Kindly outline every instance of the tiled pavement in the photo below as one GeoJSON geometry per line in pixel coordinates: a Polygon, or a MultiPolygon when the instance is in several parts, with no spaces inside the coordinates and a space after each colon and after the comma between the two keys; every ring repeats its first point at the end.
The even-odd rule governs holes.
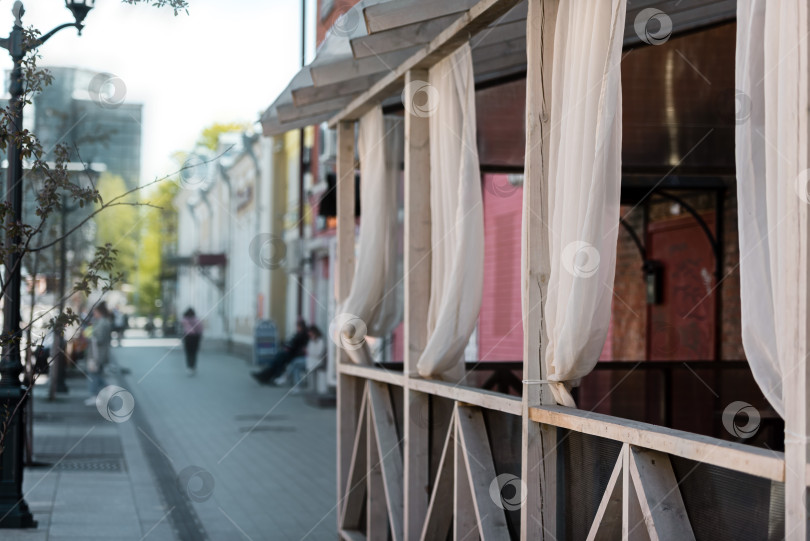
{"type": "Polygon", "coordinates": [[[35,530],[0,530],[0,539],[44,541],[91,539],[149,540],[190,539],[233,540],[335,539],[335,410],[311,408],[301,397],[288,394],[289,389],[260,387],[248,376],[252,368],[242,360],[203,348],[195,377],[186,376],[181,348],[175,341],[158,339],[130,339],[114,351],[115,362],[131,371],[125,376],[107,378],[132,393],[136,410],[130,419],[119,424],[104,420],[95,408],[83,406],[83,380],[69,380],[74,392],[52,404],[38,396],[35,403],[35,458],[53,464],[64,457],[57,467],[27,468],[25,475],[26,499],[41,527],[35,530]]]}

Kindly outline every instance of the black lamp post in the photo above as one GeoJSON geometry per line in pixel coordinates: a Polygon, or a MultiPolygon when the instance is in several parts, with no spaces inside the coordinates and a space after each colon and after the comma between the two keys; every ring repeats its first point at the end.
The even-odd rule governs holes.
{"type": "MultiPolygon", "coordinates": [[[[5,278],[8,284],[3,304],[2,357],[0,363],[0,429],[6,432],[0,452],[0,528],[35,528],[37,524],[29,510],[22,493],[23,467],[24,425],[20,418],[26,394],[19,377],[23,369],[20,355],[21,252],[10,252],[5,263],[5,278]]],[[[21,223],[23,210],[22,161],[20,143],[15,135],[23,130],[23,99],[24,93],[22,63],[27,50],[24,45],[22,19],[24,12],[23,4],[19,0],[14,3],[12,10],[15,20],[10,36],[6,38],[0,38],[0,46],[8,50],[13,62],[10,84],[10,113],[7,146],[8,159],[7,196],[12,212],[7,225],[21,223]]],[[[62,29],[74,26],[81,34],[85,17],[94,4],[94,0],[66,0],[66,6],[73,14],[75,22],[61,25],[43,35],[27,48],[36,48],[62,29]]],[[[20,238],[10,233],[11,228],[7,228],[6,245],[20,247],[20,238]]]]}

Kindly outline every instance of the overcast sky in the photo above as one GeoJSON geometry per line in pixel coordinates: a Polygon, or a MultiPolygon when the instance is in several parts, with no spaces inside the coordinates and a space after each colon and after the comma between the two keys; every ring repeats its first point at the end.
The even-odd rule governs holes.
{"type": "MultiPolygon", "coordinates": [[[[76,66],[115,74],[126,83],[126,102],[144,103],[142,161],[142,180],[147,181],[171,172],[173,151],[190,149],[202,129],[213,122],[254,121],[286,85],[300,65],[301,0],[190,0],[189,16],[182,12],[175,17],[169,8],[158,9],[147,5],[129,6],[118,0],[96,0],[96,7],[89,13],[82,37],[72,29],[63,30],[40,48],[43,66],[76,66]]],[[[44,32],[59,24],[73,20],[62,0],[27,0],[24,26],[32,25],[44,32]]],[[[11,0],[0,0],[0,35],[6,36],[12,27],[11,0]]],[[[0,70],[10,69],[11,62],[5,51],[0,50],[0,70]]],[[[308,19],[313,20],[314,0],[308,0],[308,19]]],[[[308,41],[313,38],[310,23],[308,41]]]]}

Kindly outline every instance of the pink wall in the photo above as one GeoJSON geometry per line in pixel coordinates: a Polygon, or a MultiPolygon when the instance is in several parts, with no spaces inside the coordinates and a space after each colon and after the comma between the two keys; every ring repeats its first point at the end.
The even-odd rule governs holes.
{"type": "Polygon", "coordinates": [[[523,334],[521,318],[520,275],[520,256],[522,187],[509,185],[506,174],[484,174],[483,178],[484,232],[484,245],[485,251],[483,297],[479,321],[479,361],[518,361],[522,360],[523,334]]]}

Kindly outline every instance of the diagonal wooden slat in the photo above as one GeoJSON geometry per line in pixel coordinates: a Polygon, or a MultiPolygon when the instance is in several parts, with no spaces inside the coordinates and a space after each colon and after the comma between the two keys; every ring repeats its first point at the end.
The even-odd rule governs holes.
{"type": "Polygon", "coordinates": [[[588,535],[586,541],[611,541],[621,536],[622,522],[622,477],[623,465],[628,446],[625,444],[620,452],[607,486],[588,535]]]}
{"type": "Polygon", "coordinates": [[[368,471],[366,481],[367,488],[366,525],[366,534],[369,539],[386,539],[389,526],[389,522],[386,503],[386,497],[379,451],[377,444],[377,436],[371,408],[367,408],[367,441],[368,471]]]}
{"type": "Polygon", "coordinates": [[[425,521],[420,538],[423,541],[446,538],[452,522],[452,509],[446,504],[453,498],[455,462],[455,412],[452,412],[450,422],[440,460],[432,493],[430,498],[425,521]]]}
{"type": "Polygon", "coordinates": [[[689,541],[695,538],[668,455],[655,451],[630,447],[628,452],[630,472],[634,486],[640,502],[641,510],[651,541],[689,541]]]}
{"type": "Polygon", "coordinates": [[[651,541],[644,521],[644,517],[642,513],[637,492],[630,471],[629,451],[623,454],[623,462],[622,475],[623,483],[622,506],[622,541],[651,541]]]}
{"type": "Polygon", "coordinates": [[[395,418],[387,386],[377,382],[369,382],[369,407],[372,415],[382,474],[385,496],[393,541],[398,541],[402,540],[403,522],[403,464],[400,440],[397,435],[395,418]]]}
{"type": "Polygon", "coordinates": [[[458,420],[460,415],[458,406],[456,406],[454,428],[455,435],[454,442],[454,470],[453,525],[452,540],[459,541],[470,539],[477,539],[480,532],[475,515],[473,497],[471,491],[468,474],[466,468],[464,454],[460,441],[461,437],[458,420]]]}
{"type": "Polygon", "coordinates": [[[363,480],[366,473],[367,456],[366,443],[367,439],[366,428],[367,392],[363,392],[349,468],[346,486],[342,488],[342,501],[340,523],[341,529],[346,528],[352,530],[359,528],[363,509],[363,502],[366,492],[366,486],[363,480]]]}
{"type": "Polygon", "coordinates": [[[490,487],[497,477],[482,412],[478,407],[458,406],[457,411],[457,419],[459,438],[458,443],[461,447],[464,458],[465,473],[468,479],[475,517],[481,537],[484,541],[497,540],[509,540],[509,533],[504,510],[496,504],[490,494],[490,487]]]}

